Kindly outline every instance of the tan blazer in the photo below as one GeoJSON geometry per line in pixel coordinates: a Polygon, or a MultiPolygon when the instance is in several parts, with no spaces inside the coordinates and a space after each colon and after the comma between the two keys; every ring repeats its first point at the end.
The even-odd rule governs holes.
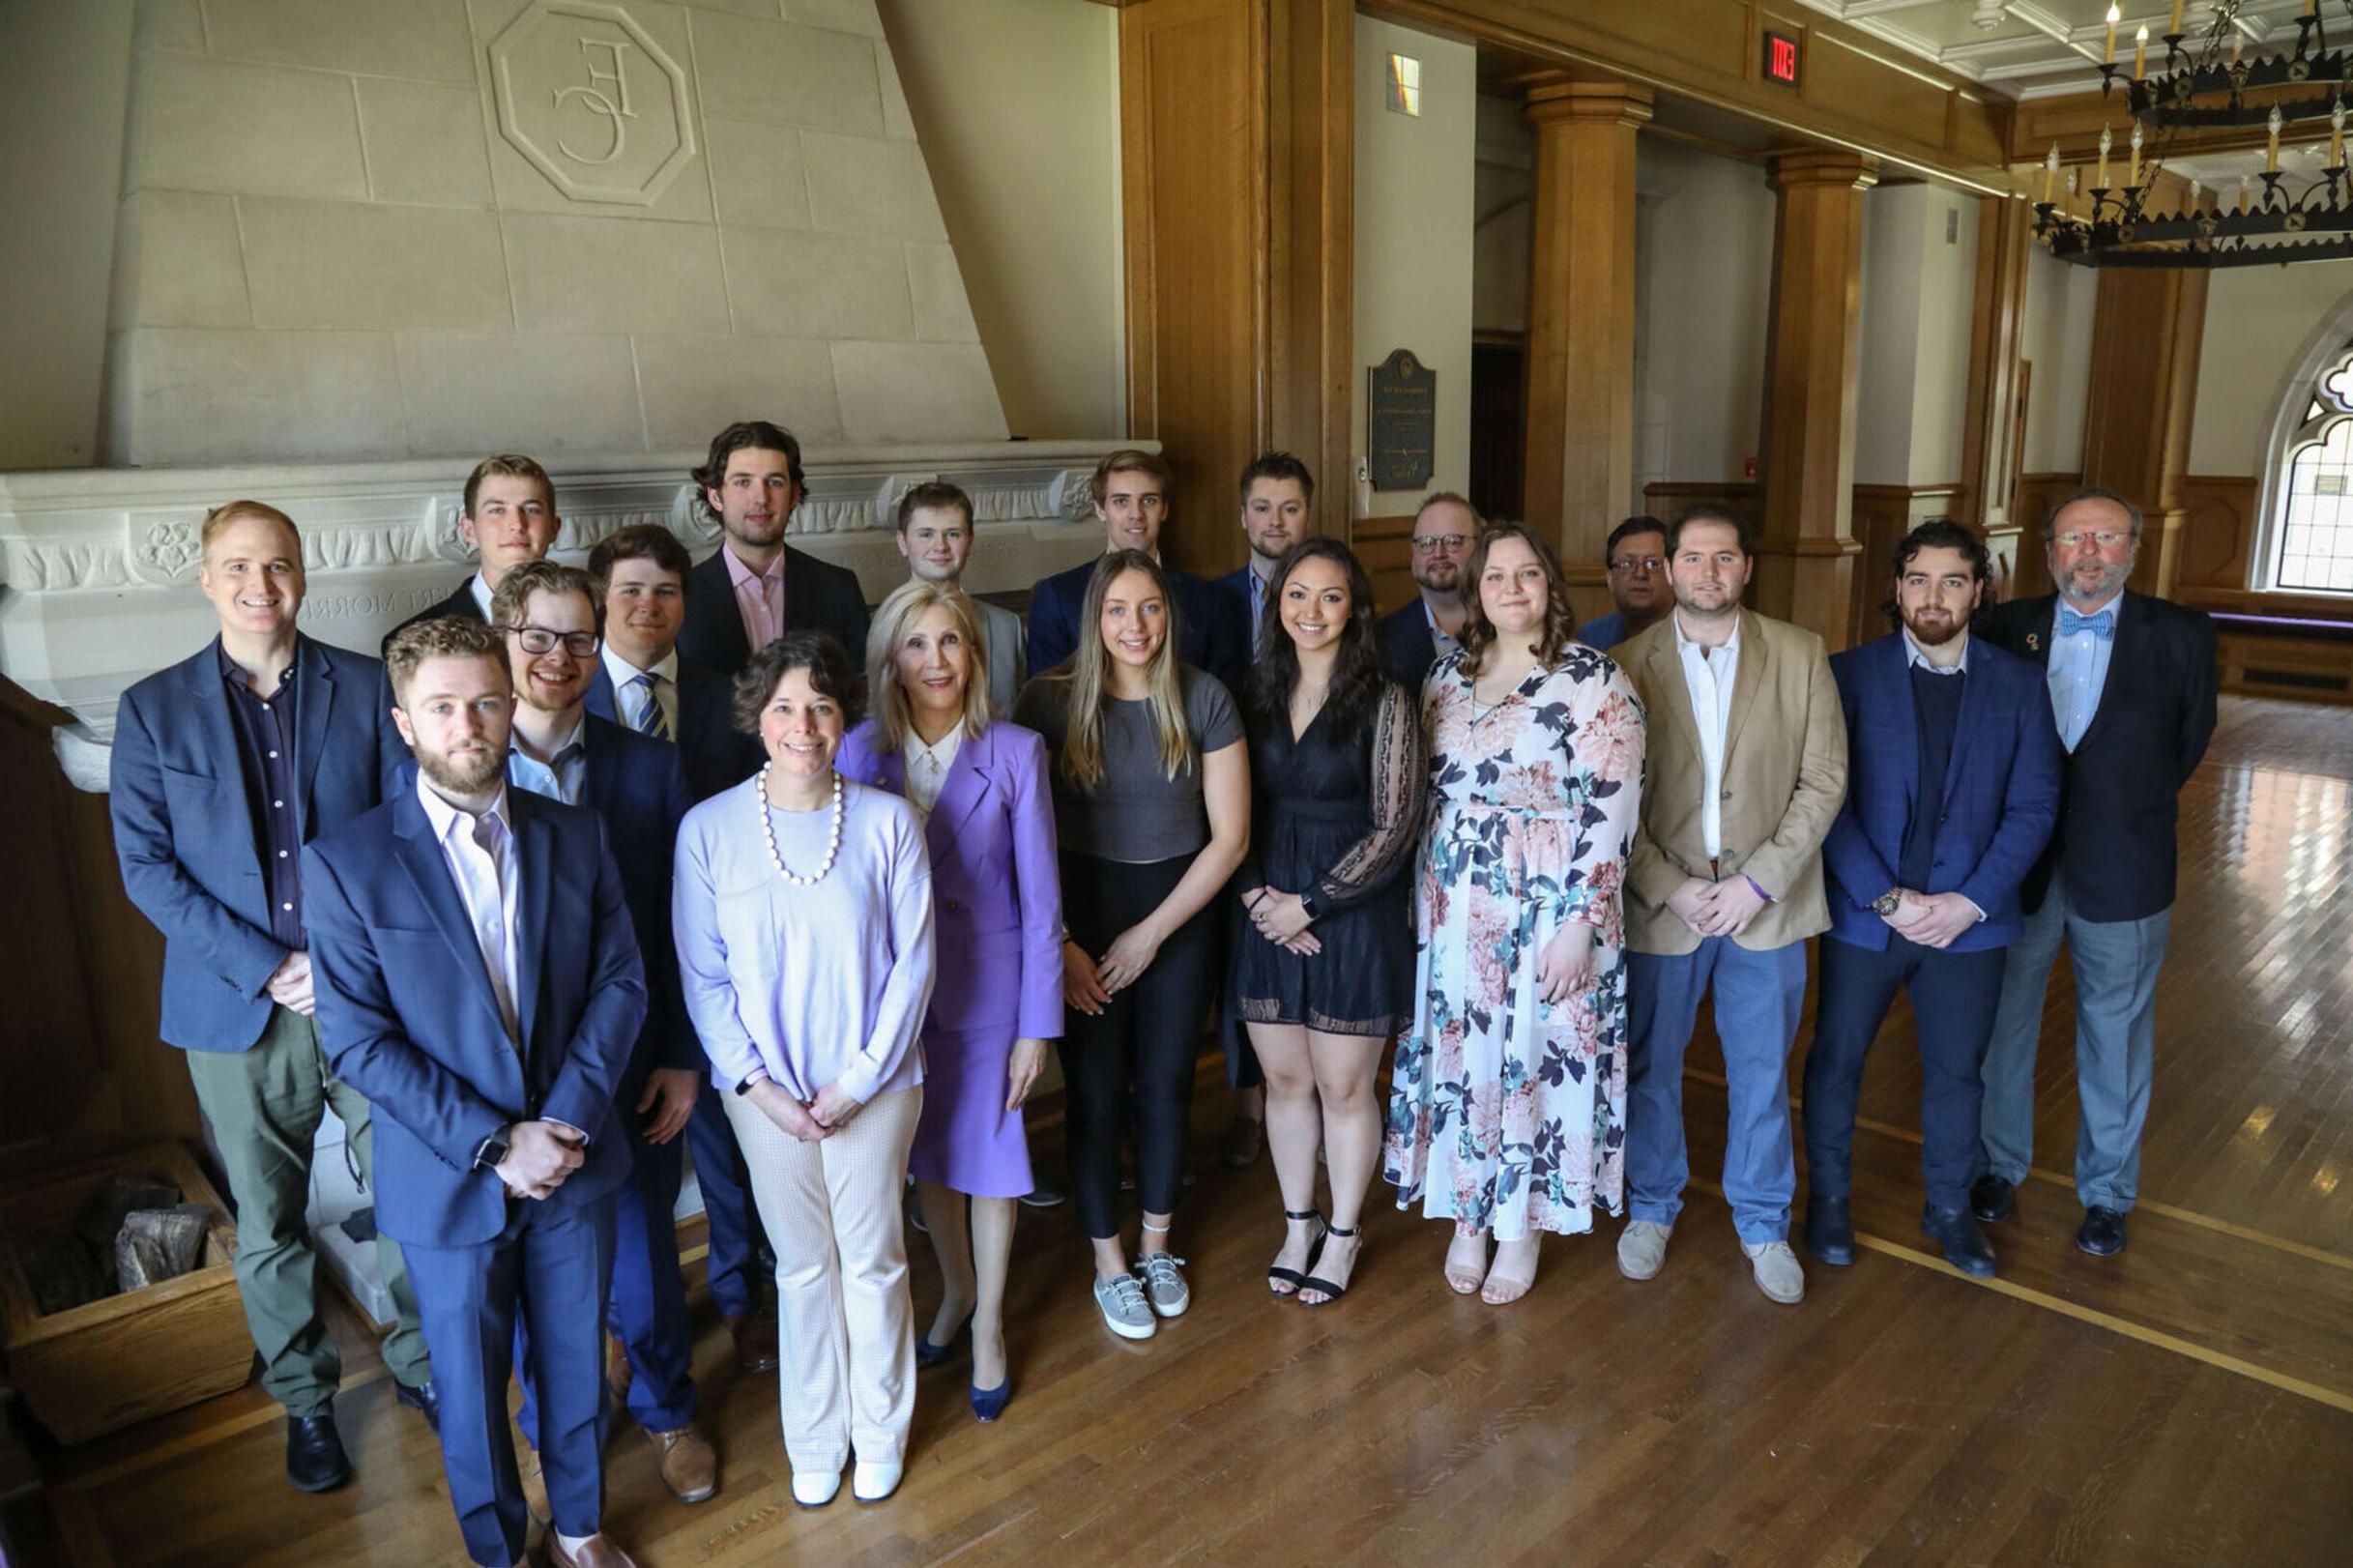
{"type": "Polygon", "coordinates": [[[1845,798],[1847,744],[1843,710],[1819,636],[1744,609],[1739,621],[1739,662],[1728,723],[1721,806],[1721,855],[1712,876],[1702,835],[1701,791],[1704,771],[1698,727],[1677,651],[1672,613],[1612,651],[1636,688],[1647,717],[1647,754],[1640,824],[1626,879],[1625,922],[1629,949],[1657,956],[1693,952],[1700,939],[1666,903],[1687,878],[1751,876],[1773,899],[1734,941],[1751,951],[1779,947],[1824,931],[1829,925],[1819,849],[1845,798]]]}

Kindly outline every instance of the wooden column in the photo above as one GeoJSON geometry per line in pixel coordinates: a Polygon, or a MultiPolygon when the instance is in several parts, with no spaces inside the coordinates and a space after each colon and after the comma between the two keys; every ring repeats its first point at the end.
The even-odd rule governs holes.
{"type": "Polygon", "coordinates": [[[2010,196],[1981,197],[1970,352],[1964,419],[1961,479],[1966,491],[1957,499],[1957,519],[1977,527],[1994,559],[1994,588],[2007,597],[2015,577],[2019,547],[2032,536],[2034,520],[2016,516],[2019,447],[2019,363],[2027,259],[2031,243],[2032,212],[2025,202],[2010,196]]]}
{"type": "Polygon", "coordinates": [[[2169,596],[2178,581],[2184,520],[2183,489],[2190,424],[2194,405],[2209,274],[2192,269],[2106,269],[2099,277],[2086,407],[2081,482],[2108,487],[2142,507],[2144,537],[2132,586],[2143,592],[2169,596]]]}
{"type": "Polygon", "coordinates": [[[1653,114],[1650,90],[1623,83],[1555,79],[1531,86],[1525,110],[1536,129],[1526,362],[1526,412],[1523,502],[1525,519],[1551,536],[1575,582],[1589,587],[1601,583],[1600,556],[1609,532],[1632,505],[1636,298],[1636,134],[1653,114]]]}
{"type": "Polygon", "coordinates": [[[1773,160],[1771,182],[1778,199],[1760,477],[1764,495],[1754,594],[1757,609],[1818,632],[1833,651],[1848,645],[1855,542],[1850,529],[1858,373],[1859,292],[1864,192],[1876,181],[1876,160],[1845,151],[1804,149],[1782,154],[1773,160]]]}

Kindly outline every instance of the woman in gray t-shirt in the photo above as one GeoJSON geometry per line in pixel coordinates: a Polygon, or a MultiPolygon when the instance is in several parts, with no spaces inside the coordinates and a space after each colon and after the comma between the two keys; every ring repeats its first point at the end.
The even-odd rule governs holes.
{"type": "Polygon", "coordinates": [[[1059,1046],[1066,1086],[1068,1153],[1076,1216],[1095,1248],[1095,1296],[1112,1332],[1129,1340],[1150,1337],[1158,1318],[1181,1315],[1190,1295],[1168,1238],[1180,1185],[1199,1031],[1218,973],[1217,919],[1204,913],[1239,864],[1248,841],[1249,783],[1243,726],[1229,692],[1215,678],[1176,661],[1174,601],[1158,564],[1138,550],[1107,554],[1090,578],[1072,659],[1028,683],[1015,704],[1013,720],[1045,736],[1051,755],[1063,897],[1066,1031],[1059,1046]],[[1130,1269],[1118,1201],[1119,1122],[1132,1095],[1142,1229],[1136,1272],[1130,1269]]]}

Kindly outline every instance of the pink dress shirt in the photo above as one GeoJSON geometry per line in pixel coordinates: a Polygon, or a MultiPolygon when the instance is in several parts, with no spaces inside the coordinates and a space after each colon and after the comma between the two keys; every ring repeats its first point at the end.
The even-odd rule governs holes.
{"type": "Polygon", "coordinates": [[[783,554],[780,550],[766,571],[758,574],[731,549],[723,546],[721,552],[729,574],[751,652],[757,652],[780,636],[784,628],[783,554]]]}

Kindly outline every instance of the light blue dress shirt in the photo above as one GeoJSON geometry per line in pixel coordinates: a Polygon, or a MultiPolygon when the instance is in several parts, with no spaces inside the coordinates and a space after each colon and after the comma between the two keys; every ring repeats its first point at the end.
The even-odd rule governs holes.
{"type": "MultiPolygon", "coordinates": [[[[2072,754],[2095,718],[2108,674],[2114,645],[2113,632],[2125,599],[2121,593],[2090,620],[2109,619],[2111,636],[2103,639],[2086,627],[2070,636],[2059,635],[2060,618],[2054,613],[2051,647],[2048,662],[2047,679],[2056,724],[2064,747],[2072,754]]],[[[2062,597],[2058,609],[2069,608],[2062,597]]]]}
{"type": "Polygon", "coordinates": [[[527,755],[518,737],[509,749],[508,773],[508,783],[568,805],[583,805],[586,778],[585,715],[576,726],[570,739],[558,748],[550,762],[544,764],[527,755]]]}

